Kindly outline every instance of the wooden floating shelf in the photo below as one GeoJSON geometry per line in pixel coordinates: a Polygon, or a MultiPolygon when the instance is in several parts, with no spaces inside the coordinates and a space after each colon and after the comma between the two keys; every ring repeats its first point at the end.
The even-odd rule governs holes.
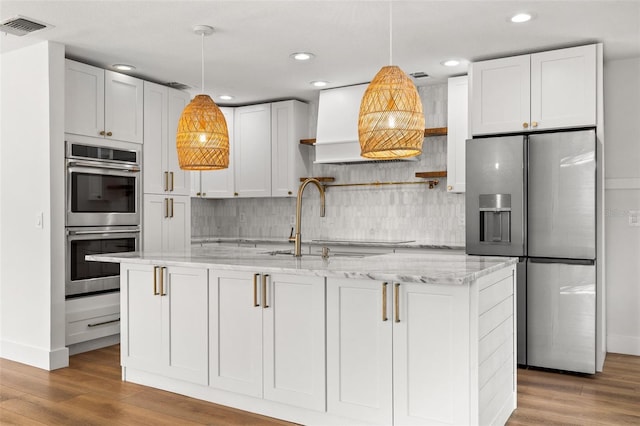
{"type": "MultiPolygon", "coordinates": [[[[447,135],[448,131],[448,127],[442,127],[438,128],[428,128],[424,130],[424,136],[426,137],[439,136],[443,136],[447,135]]],[[[310,139],[302,139],[298,142],[302,145],[315,145],[316,141],[315,137],[310,139]]]]}
{"type": "Polygon", "coordinates": [[[447,171],[435,171],[433,172],[417,172],[415,173],[415,177],[420,178],[426,178],[430,179],[431,178],[442,178],[447,177],[447,171]]]}
{"type": "Polygon", "coordinates": [[[310,178],[312,178],[316,179],[321,182],[334,182],[336,178],[332,177],[301,177],[300,180],[300,182],[304,182],[306,180],[310,178]]]}

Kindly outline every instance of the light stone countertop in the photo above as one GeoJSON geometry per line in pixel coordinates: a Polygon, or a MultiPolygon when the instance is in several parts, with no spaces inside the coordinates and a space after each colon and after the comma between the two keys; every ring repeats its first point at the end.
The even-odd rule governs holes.
{"type": "MultiPolygon", "coordinates": [[[[336,246],[369,247],[413,248],[420,249],[438,249],[465,250],[464,246],[435,245],[412,240],[385,241],[371,240],[339,239],[318,239],[303,240],[302,245],[319,246],[325,246],[329,245],[336,246]]],[[[191,241],[193,245],[201,244],[200,245],[220,243],[253,244],[285,244],[289,243],[287,238],[251,237],[193,237],[191,241]]]]}
{"type": "Polygon", "coordinates": [[[135,252],[93,255],[86,256],[87,260],[117,263],[129,263],[162,266],[202,267],[223,270],[245,271],[255,273],[291,273],[316,276],[366,279],[394,282],[401,282],[462,285],[470,283],[485,275],[516,263],[518,258],[473,256],[468,256],[464,252],[454,251],[450,254],[431,253],[397,253],[359,257],[345,257],[337,256],[326,259],[313,255],[305,255],[300,258],[296,258],[289,254],[270,255],[265,249],[221,246],[194,247],[188,252],[163,253],[143,252],[135,252]]]}

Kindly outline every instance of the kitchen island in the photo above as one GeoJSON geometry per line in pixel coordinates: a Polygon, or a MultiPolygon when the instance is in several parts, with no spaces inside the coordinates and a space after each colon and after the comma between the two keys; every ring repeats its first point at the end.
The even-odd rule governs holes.
{"type": "Polygon", "coordinates": [[[390,254],[355,257],[294,256],[257,248],[215,246],[194,248],[189,253],[128,253],[88,256],[89,260],[121,263],[121,357],[123,380],[138,383],[253,412],[304,424],[504,424],[516,405],[515,325],[515,259],[469,256],[457,251],[450,254],[390,254]]]}

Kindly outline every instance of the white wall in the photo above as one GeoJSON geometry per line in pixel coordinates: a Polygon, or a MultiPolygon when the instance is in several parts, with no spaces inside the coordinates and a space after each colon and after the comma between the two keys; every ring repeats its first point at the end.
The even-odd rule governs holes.
{"type": "Polygon", "coordinates": [[[0,356],[46,369],[60,368],[68,365],[68,351],[64,345],[64,241],[64,217],[61,208],[63,194],[64,58],[64,46],[54,43],[44,42],[39,44],[3,54],[1,79],[2,95],[0,107],[2,122],[0,137],[0,249],[0,356]],[[37,227],[36,222],[41,212],[43,216],[42,227],[37,227]]]}
{"type": "Polygon", "coordinates": [[[640,210],[640,57],[606,62],[604,72],[604,104],[606,128],[605,147],[605,205],[607,309],[607,348],[610,352],[640,355],[640,227],[629,226],[629,211],[640,210]]]}

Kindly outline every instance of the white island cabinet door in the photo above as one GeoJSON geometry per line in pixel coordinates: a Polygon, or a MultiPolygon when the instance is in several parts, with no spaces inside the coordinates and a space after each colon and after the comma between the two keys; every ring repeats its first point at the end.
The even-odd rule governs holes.
{"type": "Polygon", "coordinates": [[[161,327],[162,311],[162,300],[159,294],[159,278],[157,274],[157,269],[150,265],[130,264],[121,264],[121,318],[121,362],[123,367],[137,369],[162,374],[164,365],[162,357],[162,331],[161,327]]]}
{"type": "Polygon", "coordinates": [[[268,284],[263,306],[264,378],[264,398],[292,405],[325,412],[325,291],[324,278],[298,275],[276,274],[263,276],[268,284]]]}
{"type": "Polygon", "coordinates": [[[394,423],[398,425],[461,425],[470,423],[469,402],[469,393],[460,390],[470,390],[469,371],[470,360],[469,351],[469,299],[467,286],[420,284],[402,284],[394,283],[394,305],[399,308],[394,314],[393,339],[394,423]]]}
{"type": "Polygon", "coordinates": [[[392,323],[391,284],[384,283],[367,280],[328,278],[327,286],[327,413],[353,419],[361,423],[381,425],[393,425],[392,360],[392,323]],[[384,310],[383,296],[386,292],[386,317],[384,310]]]}
{"type": "Polygon", "coordinates": [[[263,381],[262,346],[262,308],[260,302],[260,275],[247,272],[209,270],[210,333],[209,362],[210,386],[215,388],[262,398],[263,381]]]}
{"type": "Polygon", "coordinates": [[[165,371],[166,376],[203,385],[208,385],[208,358],[207,354],[208,346],[208,270],[197,268],[169,267],[164,270],[165,275],[163,292],[160,296],[163,302],[163,352],[163,358],[166,364],[165,371]]]}

